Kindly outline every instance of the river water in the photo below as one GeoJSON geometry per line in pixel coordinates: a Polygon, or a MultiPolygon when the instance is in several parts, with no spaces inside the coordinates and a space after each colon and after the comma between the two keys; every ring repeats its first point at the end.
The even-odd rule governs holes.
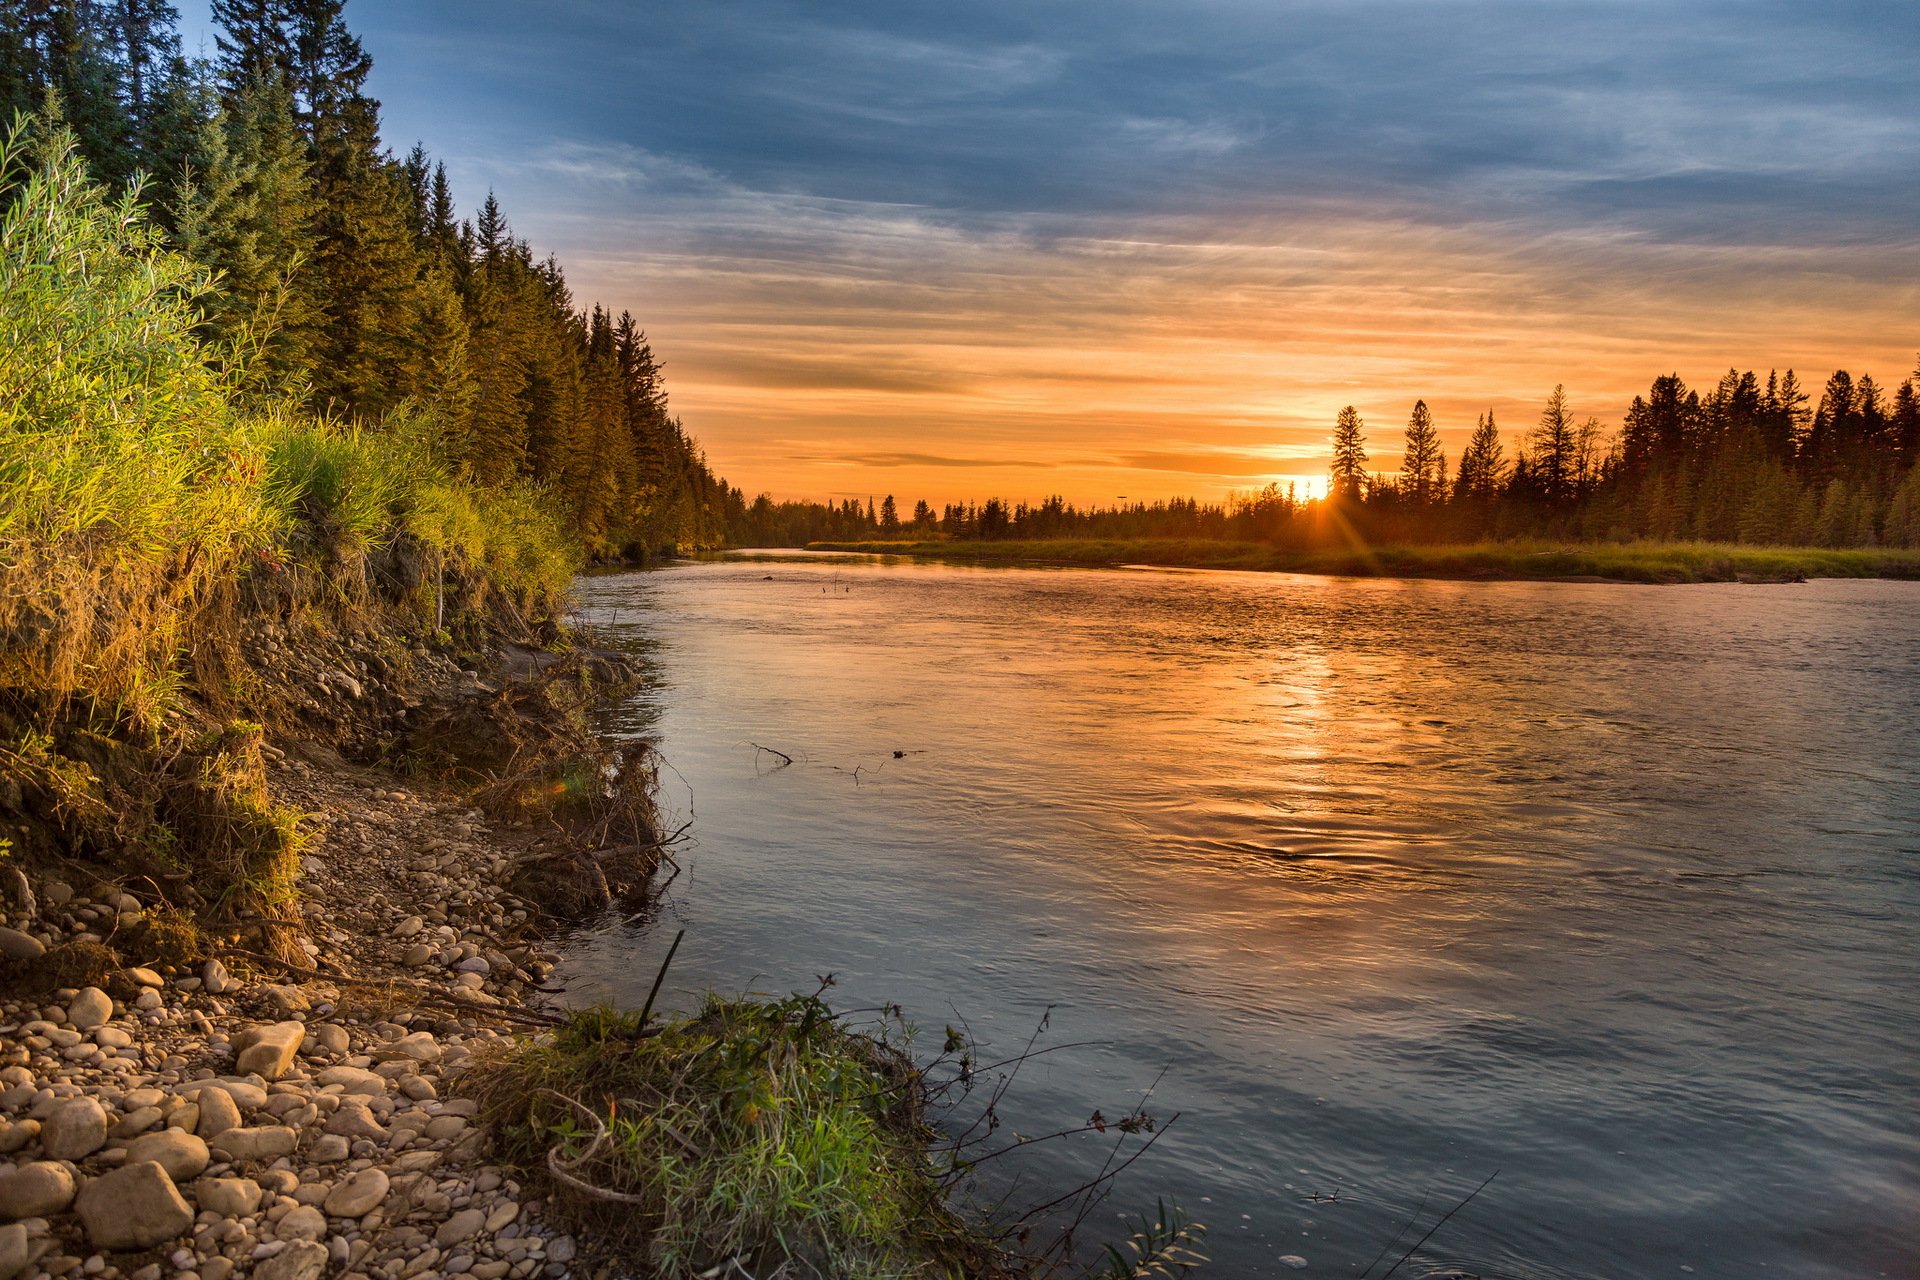
{"type": "MultiPolygon", "coordinates": [[[[785,994],[831,971],[839,1007],[902,1003],[934,1053],[946,1025],[964,1019],[990,1058],[1017,1052],[1049,1008],[1049,1030],[1008,1094],[1010,1128],[1039,1133],[1140,1104],[1171,1125],[1092,1220],[1100,1232],[1164,1194],[1209,1227],[1210,1276],[1357,1275],[1398,1235],[1375,1277],[1489,1174],[1499,1175],[1399,1270],[1402,1277],[1920,1277],[1920,583],[1686,587],[1366,580],[1254,574],[980,568],[853,559],[742,558],[583,580],[582,607],[605,640],[642,656],[654,680],[608,727],[657,742],[670,763],[662,798],[697,837],[657,919],[588,936],[560,972],[574,999],[639,1003],[675,928],[688,931],[666,987],[683,1008],[704,988],[785,994]]],[[[1109,1139],[1041,1143],[1003,1159],[982,1192],[1049,1200],[1099,1166],[1109,1139]]]]}

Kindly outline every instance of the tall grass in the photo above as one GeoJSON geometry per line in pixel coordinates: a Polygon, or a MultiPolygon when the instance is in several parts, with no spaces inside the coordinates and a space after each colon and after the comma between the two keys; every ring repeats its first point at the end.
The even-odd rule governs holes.
{"type": "Polygon", "coordinates": [[[84,701],[134,725],[154,725],[181,687],[181,651],[208,609],[233,607],[233,586],[255,570],[297,565],[343,600],[367,596],[368,557],[411,536],[437,559],[434,613],[444,613],[443,584],[451,574],[473,608],[503,608],[523,620],[557,613],[577,561],[572,544],[535,489],[476,489],[443,463],[432,417],[409,409],[373,427],[332,423],[246,398],[234,355],[204,338],[200,310],[219,282],[168,246],[145,218],[137,190],[115,198],[91,183],[67,133],[50,129],[33,141],[18,123],[0,144],[0,591],[0,689],[41,702],[84,701]]]}
{"type": "Polygon", "coordinates": [[[136,191],[114,200],[89,182],[68,138],[57,133],[34,145],[17,124],[0,147],[0,458],[0,683],[57,696],[82,693],[147,717],[164,700],[184,622],[217,581],[233,574],[244,557],[271,544],[280,520],[262,492],[265,460],[250,423],[235,408],[229,367],[197,334],[196,302],[213,286],[206,273],[167,249],[142,216],[136,191]]]}
{"type": "Polygon", "coordinates": [[[554,1205],[592,1225],[634,1270],[659,1275],[741,1274],[833,1277],[839,1280],[1000,1275],[992,1246],[949,1209],[926,1150],[933,1133],[920,1118],[917,1081],[910,1064],[879,1042],[846,1030],[817,996],[767,1002],[710,997],[698,1015],[661,1026],[643,1026],[640,1016],[600,1009],[577,1012],[549,1038],[506,1046],[480,1064],[469,1080],[497,1128],[507,1158],[552,1184],[554,1205]]]}

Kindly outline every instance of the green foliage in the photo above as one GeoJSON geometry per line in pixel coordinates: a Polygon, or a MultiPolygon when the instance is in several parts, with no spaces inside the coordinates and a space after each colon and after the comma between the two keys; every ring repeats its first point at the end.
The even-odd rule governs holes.
{"type": "Polygon", "coordinates": [[[0,149],[0,327],[0,634],[6,637],[0,681],[59,696],[84,695],[148,719],[165,699],[168,673],[185,625],[216,583],[233,575],[246,555],[268,545],[278,521],[261,488],[264,463],[254,424],[233,409],[229,366],[200,336],[195,305],[211,286],[205,271],[168,249],[142,216],[135,191],[115,199],[87,180],[70,135],[54,130],[31,152],[18,121],[0,149]]]}
{"type": "Polygon", "coordinates": [[[753,1274],[888,1277],[990,1274],[990,1250],[948,1210],[926,1151],[932,1135],[919,1118],[917,1076],[905,1060],[882,1042],[846,1030],[817,997],[764,1002],[711,997],[691,1019],[643,1029],[637,1017],[604,1009],[581,1011],[546,1040],[511,1047],[481,1065],[473,1078],[512,1162],[555,1181],[555,1202],[601,1227],[616,1247],[631,1250],[659,1275],[691,1275],[736,1257],[753,1274]]]}

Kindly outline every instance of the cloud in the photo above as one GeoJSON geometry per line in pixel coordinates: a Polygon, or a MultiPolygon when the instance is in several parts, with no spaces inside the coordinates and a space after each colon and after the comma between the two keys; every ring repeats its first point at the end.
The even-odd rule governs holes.
{"type": "Polygon", "coordinates": [[[904,452],[889,453],[864,453],[847,455],[844,460],[850,464],[882,468],[916,467],[957,468],[988,468],[997,467],[1046,469],[1057,466],[1057,463],[1022,459],[992,458],[971,458],[904,452]]]}
{"type": "Polygon", "coordinates": [[[637,7],[615,0],[542,7],[491,0],[356,3],[393,137],[427,141],[468,203],[497,187],[518,233],[562,257],[577,295],[636,312],[665,361],[675,408],[735,482],[789,492],[844,482],[848,465],[886,470],[890,483],[1056,484],[1097,496],[1116,485],[1155,496],[1322,465],[1325,432],[1342,404],[1357,403],[1379,441],[1395,436],[1416,396],[1430,401],[1452,450],[1486,407],[1517,428],[1556,381],[1606,422],[1658,371],[1709,380],[1730,364],[1870,368],[1883,380],[1911,368],[1920,262],[1920,36],[1906,0],[1859,0],[1818,8],[1788,1],[1228,0],[807,6],[767,0],[637,7]]]}

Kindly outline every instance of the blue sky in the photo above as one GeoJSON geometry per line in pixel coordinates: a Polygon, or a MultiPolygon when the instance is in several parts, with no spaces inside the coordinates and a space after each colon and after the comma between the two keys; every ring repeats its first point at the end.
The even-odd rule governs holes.
{"type": "Polygon", "coordinates": [[[751,491],[1034,497],[1221,491],[1319,472],[1334,411],[1360,405],[1384,467],[1415,396],[1428,398],[1451,441],[1487,406],[1522,428],[1557,381],[1607,426],[1656,373],[1711,380],[1728,365],[1795,365],[1817,380],[1842,363],[1892,382],[1913,370],[1920,306],[1920,19],[1903,3],[1228,2],[668,3],[351,0],[346,13],[373,56],[391,146],[421,142],[445,162],[467,207],[494,188],[519,233],[561,257],[580,297],[634,310],[665,357],[675,406],[724,472],[751,491]]]}

